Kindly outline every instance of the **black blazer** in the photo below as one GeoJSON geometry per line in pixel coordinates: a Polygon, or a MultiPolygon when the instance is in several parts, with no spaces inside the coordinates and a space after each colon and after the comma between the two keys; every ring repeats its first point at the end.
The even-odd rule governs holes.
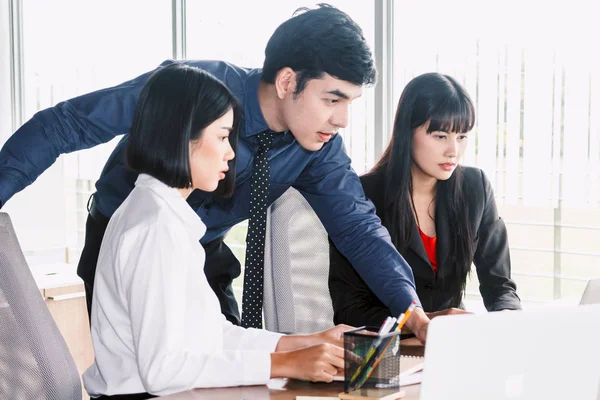
{"type": "MultiPolygon", "coordinates": [[[[461,166],[463,173],[463,186],[471,223],[470,227],[473,238],[474,262],[480,284],[480,292],[487,310],[492,311],[507,309],[521,309],[520,300],[516,293],[516,284],[511,278],[511,268],[507,232],[504,222],[498,215],[491,185],[481,169],[461,166]]],[[[456,283],[459,278],[449,264],[448,254],[450,246],[448,239],[452,233],[445,215],[446,205],[441,199],[436,204],[436,223],[438,275],[434,273],[415,222],[409,245],[402,255],[411,267],[414,275],[417,293],[425,312],[437,311],[453,307],[462,307],[462,304],[453,304],[452,298],[458,294],[450,290],[460,285],[444,285],[449,282],[456,283]]],[[[330,241],[330,266],[329,287],[334,309],[334,320],[336,324],[343,323],[356,326],[365,325],[379,326],[386,317],[391,315],[390,311],[375,295],[345,258],[330,241]]],[[[378,215],[384,224],[383,211],[383,174],[360,177],[366,195],[374,204],[378,215]]]]}

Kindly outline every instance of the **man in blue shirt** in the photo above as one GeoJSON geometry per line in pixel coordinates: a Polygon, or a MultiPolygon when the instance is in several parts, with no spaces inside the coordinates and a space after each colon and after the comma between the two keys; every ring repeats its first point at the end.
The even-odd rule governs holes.
{"type": "MultiPolygon", "coordinates": [[[[295,16],[278,27],[267,44],[263,69],[245,69],[220,61],[184,61],[211,73],[229,87],[244,108],[244,120],[240,130],[236,156],[236,185],[234,194],[227,198],[197,191],[187,200],[208,228],[202,242],[207,251],[205,274],[221,302],[222,311],[231,322],[239,323],[239,313],[230,282],[240,274],[240,264],[221,239],[232,226],[248,218],[254,157],[258,148],[257,134],[269,129],[278,133],[267,156],[270,167],[269,205],[290,187],[296,188],[310,203],[337,247],[349,260],[369,286],[396,316],[405,311],[413,300],[418,300],[411,270],[392,244],[387,230],[382,226],[371,202],[366,198],[337,132],[347,124],[350,103],[362,94],[362,86],[374,83],[376,74],[371,52],[359,27],[344,13],[333,7],[323,6],[295,16]]],[[[0,205],[32,182],[62,154],[107,142],[118,135],[125,134],[107,162],[97,183],[86,226],[86,239],[78,270],[85,283],[89,309],[98,252],[108,220],[133,188],[136,175],[124,165],[124,152],[139,92],[152,71],[123,84],[74,98],[37,113],[10,138],[0,152],[0,205]]],[[[419,307],[406,324],[424,341],[429,321],[419,307]]],[[[161,66],[175,62],[166,60],[161,66]]]]}

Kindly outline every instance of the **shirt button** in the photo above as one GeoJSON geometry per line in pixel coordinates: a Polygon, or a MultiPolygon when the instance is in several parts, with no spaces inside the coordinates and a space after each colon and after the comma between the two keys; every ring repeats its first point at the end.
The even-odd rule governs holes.
{"type": "Polygon", "coordinates": [[[433,285],[429,284],[425,286],[425,289],[428,291],[432,291],[434,289],[433,285]]]}

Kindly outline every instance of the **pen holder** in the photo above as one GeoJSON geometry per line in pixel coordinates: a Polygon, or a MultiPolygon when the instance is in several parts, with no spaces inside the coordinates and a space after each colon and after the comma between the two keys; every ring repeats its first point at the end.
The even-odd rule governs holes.
{"type": "Polygon", "coordinates": [[[380,389],[382,394],[400,392],[399,376],[400,372],[400,331],[396,331],[383,335],[369,334],[364,327],[344,332],[345,367],[344,376],[344,393],[351,393],[356,396],[371,396],[375,389],[380,389]]]}

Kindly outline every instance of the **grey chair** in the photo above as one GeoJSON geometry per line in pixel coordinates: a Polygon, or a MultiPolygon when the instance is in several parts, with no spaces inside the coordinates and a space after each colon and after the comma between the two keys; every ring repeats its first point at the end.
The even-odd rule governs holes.
{"type": "Polygon", "coordinates": [[[267,215],[267,225],[265,249],[264,299],[263,303],[265,326],[268,330],[289,333],[308,333],[323,330],[333,326],[333,309],[328,287],[329,263],[329,249],[327,233],[312,208],[297,190],[290,188],[269,208],[267,215]]]}
{"type": "Polygon", "coordinates": [[[48,400],[81,400],[82,390],[77,368],[64,340],[46,306],[22,252],[8,214],[0,212],[0,399],[21,400],[43,399],[48,400]]]}

